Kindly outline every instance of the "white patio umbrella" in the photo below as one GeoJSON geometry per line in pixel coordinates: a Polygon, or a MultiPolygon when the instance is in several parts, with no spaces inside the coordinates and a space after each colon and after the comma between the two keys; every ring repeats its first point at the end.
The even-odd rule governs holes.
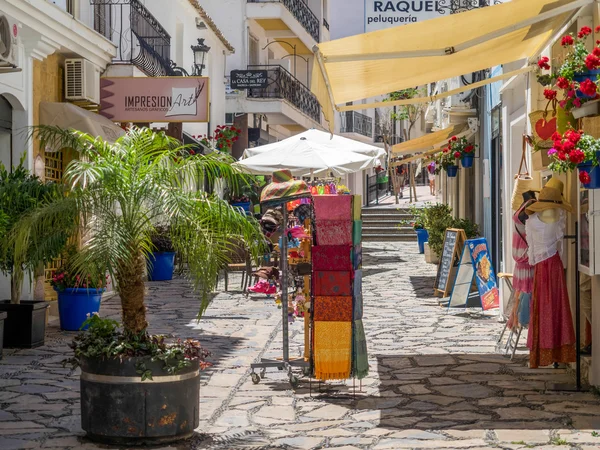
{"type": "Polygon", "coordinates": [[[285,148],[273,148],[234,163],[245,172],[257,175],[270,175],[276,170],[288,169],[296,176],[308,176],[331,171],[337,176],[357,172],[372,165],[377,158],[352,152],[338,150],[316,143],[307,143],[303,138],[292,142],[288,142],[285,148]]]}
{"type": "MultiPolygon", "coordinates": [[[[332,135],[329,133],[314,129],[311,129],[297,135],[290,137],[278,142],[244,150],[243,158],[247,158],[262,153],[277,149],[284,152],[291,144],[302,140],[304,145],[309,146],[315,144],[326,148],[349,152],[362,154],[374,158],[383,158],[386,154],[385,150],[376,146],[353,140],[337,135],[332,135]]],[[[372,161],[376,165],[377,161],[372,161]]]]}

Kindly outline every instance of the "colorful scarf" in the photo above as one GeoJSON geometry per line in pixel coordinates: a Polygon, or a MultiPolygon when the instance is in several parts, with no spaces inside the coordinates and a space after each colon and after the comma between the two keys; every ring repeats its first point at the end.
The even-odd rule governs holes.
{"type": "Polygon", "coordinates": [[[313,270],[318,271],[352,271],[351,250],[351,245],[340,245],[338,246],[313,246],[313,270]]]}
{"type": "Polygon", "coordinates": [[[353,195],[353,220],[361,220],[362,216],[362,196],[360,195],[353,195]]]}
{"type": "Polygon", "coordinates": [[[359,320],[363,318],[363,297],[361,292],[360,294],[356,295],[356,293],[353,297],[353,319],[355,320],[359,320]]]}
{"type": "Polygon", "coordinates": [[[353,229],[352,234],[353,244],[356,245],[361,243],[362,241],[362,221],[360,220],[355,220],[353,223],[353,229]]]}
{"type": "Polygon", "coordinates": [[[353,266],[354,270],[358,270],[362,268],[362,244],[361,244],[354,246],[352,250],[352,256],[353,266]]]}
{"type": "Polygon", "coordinates": [[[334,297],[330,296],[318,296],[314,298],[314,321],[347,322],[352,321],[353,313],[353,298],[349,296],[334,297]]]}
{"type": "Polygon", "coordinates": [[[334,380],[349,379],[351,370],[352,342],[352,322],[328,322],[314,321],[314,350],[315,378],[321,380],[334,380]]]}
{"type": "Polygon", "coordinates": [[[323,220],[317,219],[316,224],[316,236],[318,245],[327,245],[331,246],[338,245],[352,245],[352,222],[348,220],[344,221],[340,220],[323,220]]]}
{"type": "Polygon", "coordinates": [[[352,206],[352,196],[346,195],[321,195],[314,198],[315,215],[317,220],[352,220],[353,215],[352,206]]]}
{"type": "Polygon", "coordinates": [[[352,364],[352,373],[356,378],[361,379],[365,378],[368,374],[369,365],[368,364],[368,358],[366,338],[362,320],[356,320],[353,325],[353,335],[352,364]]]}
{"type": "Polygon", "coordinates": [[[352,295],[352,273],[349,271],[318,271],[314,273],[314,277],[313,281],[314,285],[314,295],[319,296],[348,296],[352,295]]]}

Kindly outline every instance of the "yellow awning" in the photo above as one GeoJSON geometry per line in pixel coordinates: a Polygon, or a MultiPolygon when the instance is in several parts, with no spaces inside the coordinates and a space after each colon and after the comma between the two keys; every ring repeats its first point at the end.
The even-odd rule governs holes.
{"type": "Polygon", "coordinates": [[[459,135],[468,129],[468,125],[463,123],[438,131],[431,133],[425,135],[393,146],[391,151],[397,156],[418,153],[422,153],[433,149],[438,150],[442,144],[442,146],[453,136],[459,135]]]}
{"type": "Polygon", "coordinates": [[[317,62],[314,66],[311,89],[321,104],[325,118],[332,125],[335,106],[348,102],[387,94],[391,92],[458,76],[537,55],[547,46],[556,33],[576,9],[589,5],[595,0],[513,0],[505,3],[442,17],[322,43],[315,47],[317,62]]]}

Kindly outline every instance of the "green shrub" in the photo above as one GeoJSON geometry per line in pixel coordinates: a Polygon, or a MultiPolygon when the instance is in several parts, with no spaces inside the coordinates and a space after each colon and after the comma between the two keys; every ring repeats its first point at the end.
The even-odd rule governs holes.
{"type": "Polygon", "coordinates": [[[419,218],[422,222],[429,235],[428,243],[430,247],[438,256],[442,254],[445,232],[447,228],[452,228],[463,229],[468,239],[474,238],[479,236],[479,229],[477,224],[468,219],[455,219],[452,215],[452,208],[445,204],[438,203],[436,204],[428,204],[417,213],[419,218]]]}

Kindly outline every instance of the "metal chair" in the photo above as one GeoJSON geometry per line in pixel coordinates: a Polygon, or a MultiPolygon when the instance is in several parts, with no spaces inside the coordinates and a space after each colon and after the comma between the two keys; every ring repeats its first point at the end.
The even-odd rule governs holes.
{"type": "Polygon", "coordinates": [[[239,243],[232,246],[229,257],[230,261],[223,269],[224,275],[225,291],[228,292],[229,278],[229,273],[241,273],[242,275],[241,286],[242,292],[246,293],[249,286],[252,272],[252,267],[250,255],[248,251],[243,243],[239,243]]]}

